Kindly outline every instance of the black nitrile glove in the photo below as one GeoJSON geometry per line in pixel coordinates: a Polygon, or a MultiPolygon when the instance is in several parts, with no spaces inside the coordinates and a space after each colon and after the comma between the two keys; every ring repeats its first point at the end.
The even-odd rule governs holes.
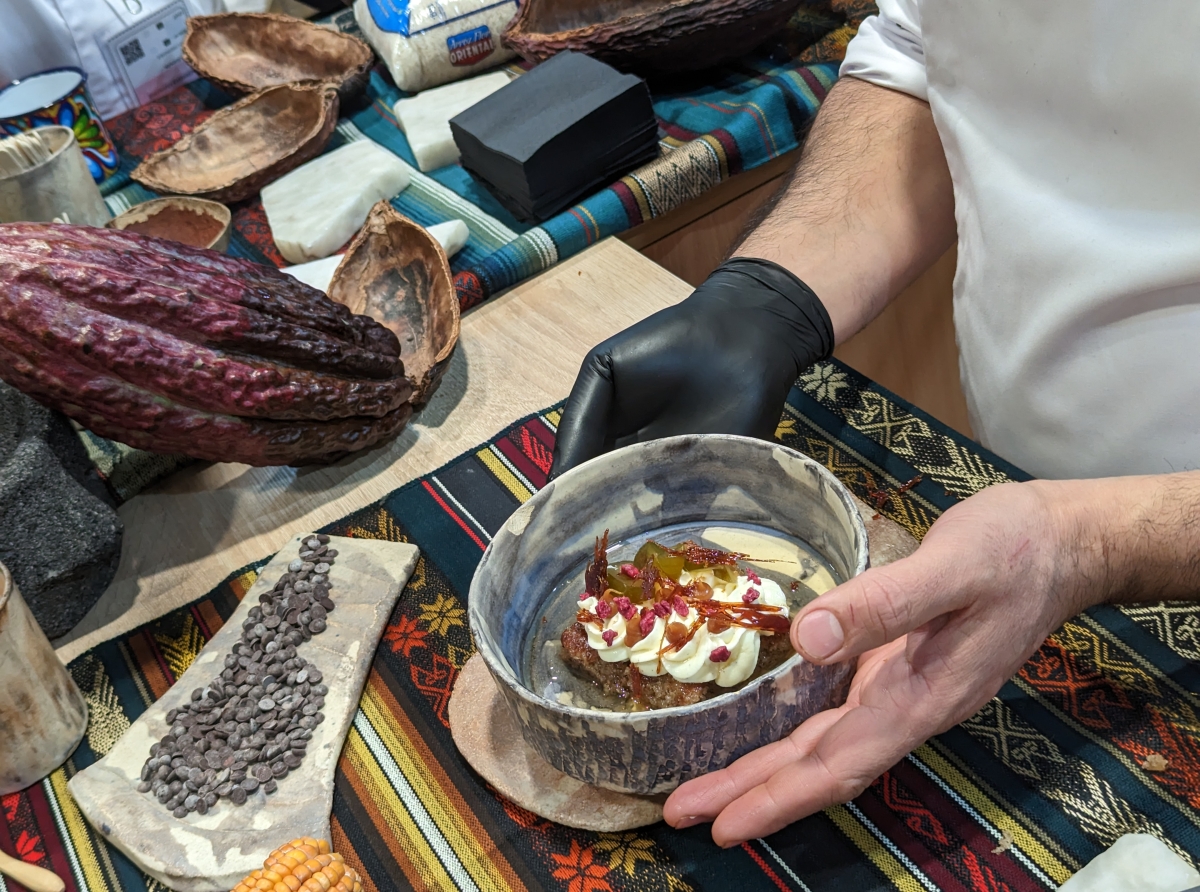
{"type": "Polygon", "coordinates": [[[832,323],[821,301],[800,279],[771,261],[735,257],[722,265],[685,301],[650,316],[592,349],[585,359],[568,400],[558,432],[551,478],[617,445],[688,433],[729,433],[772,439],[789,389],[802,370],[832,354],[834,343],[832,323]]]}

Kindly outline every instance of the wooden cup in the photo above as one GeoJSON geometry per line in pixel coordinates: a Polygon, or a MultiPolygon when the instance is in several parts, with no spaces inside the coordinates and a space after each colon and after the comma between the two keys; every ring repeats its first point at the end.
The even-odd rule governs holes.
{"type": "Polygon", "coordinates": [[[7,568],[0,562],[0,795],[22,789],[41,780],[65,761],[75,749],[86,731],[88,711],[85,699],[32,616],[7,568]]]}

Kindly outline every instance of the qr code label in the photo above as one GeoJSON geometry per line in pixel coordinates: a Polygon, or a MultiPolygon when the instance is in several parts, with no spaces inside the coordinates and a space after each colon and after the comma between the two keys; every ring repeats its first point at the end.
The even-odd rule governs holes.
{"type": "Polygon", "coordinates": [[[119,49],[124,62],[127,66],[131,65],[144,58],[145,53],[138,38],[135,38],[124,44],[119,49]]]}

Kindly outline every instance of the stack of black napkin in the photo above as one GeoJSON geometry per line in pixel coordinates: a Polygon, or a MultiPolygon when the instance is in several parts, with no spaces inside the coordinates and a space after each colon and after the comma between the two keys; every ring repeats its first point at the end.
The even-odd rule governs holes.
{"type": "Polygon", "coordinates": [[[521,220],[541,222],[571,206],[574,202],[608,184],[639,165],[658,157],[657,126],[648,88],[641,79],[620,72],[588,56],[568,51],[558,54],[451,119],[450,124],[463,166],[485,182],[500,202],[521,220]]]}

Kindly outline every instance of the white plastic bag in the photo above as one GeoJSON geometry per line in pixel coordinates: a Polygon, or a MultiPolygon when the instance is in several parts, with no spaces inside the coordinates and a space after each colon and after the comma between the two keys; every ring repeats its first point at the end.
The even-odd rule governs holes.
{"type": "Polygon", "coordinates": [[[465,77],[514,57],[516,53],[501,44],[501,33],[517,11],[517,0],[354,0],[354,14],[364,36],[388,67],[398,87],[409,92],[416,92],[465,77]]]}

